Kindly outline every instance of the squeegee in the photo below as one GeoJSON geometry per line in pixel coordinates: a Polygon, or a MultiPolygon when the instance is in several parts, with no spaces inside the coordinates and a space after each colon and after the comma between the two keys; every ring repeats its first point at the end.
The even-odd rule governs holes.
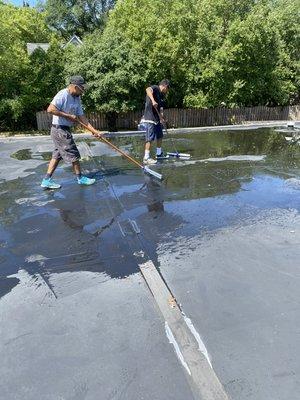
{"type": "MultiPolygon", "coordinates": [[[[160,180],[161,180],[163,179],[162,175],[152,170],[147,166],[145,166],[140,163],[136,160],[120,149],[105,138],[101,135],[101,136],[96,138],[103,142],[116,151],[126,158],[132,163],[139,167],[140,168],[146,173],[160,180]]],[[[87,125],[78,120],[79,123],[86,129],[92,133],[91,129],[89,129],[87,125]]]]}
{"type": "MultiPolygon", "coordinates": [[[[190,154],[184,153],[179,153],[177,150],[176,146],[174,142],[174,139],[171,137],[172,144],[175,151],[176,152],[167,152],[167,155],[171,156],[169,157],[174,157],[184,159],[188,159],[192,156],[190,154]]],[[[165,129],[167,135],[168,135],[168,131],[166,125],[166,123],[164,127],[165,129]]]]}

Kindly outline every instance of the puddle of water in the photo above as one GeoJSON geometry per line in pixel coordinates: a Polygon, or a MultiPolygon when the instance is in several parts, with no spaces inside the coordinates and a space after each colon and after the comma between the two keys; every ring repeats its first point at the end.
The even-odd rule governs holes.
{"type": "Polygon", "coordinates": [[[28,160],[32,159],[32,153],[30,149],[23,149],[11,154],[11,157],[20,160],[28,160]]]}
{"type": "Polygon", "coordinates": [[[51,151],[47,152],[37,152],[33,153],[31,149],[23,149],[11,154],[11,157],[19,160],[23,160],[40,159],[47,161],[51,160],[52,156],[52,152],[51,151]]]}
{"type": "MultiPolygon", "coordinates": [[[[97,178],[97,184],[86,189],[76,185],[70,170],[65,167],[57,169],[55,178],[64,184],[59,192],[41,192],[39,185],[45,170],[43,165],[34,169],[34,175],[1,184],[0,211],[0,224],[6,232],[5,248],[0,248],[0,260],[2,271],[12,274],[17,272],[18,265],[22,265],[30,274],[39,273],[47,280],[54,274],[85,271],[107,275],[112,278],[123,278],[139,270],[119,227],[126,225],[128,219],[136,221],[141,232],[139,236],[142,244],[155,263],[158,259],[157,248],[165,242],[175,243],[177,237],[190,237],[235,224],[239,224],[262,209],[271,209],[275,207],[299,209],[300,192],[299,175],[300,147],[289,143],[285,140],[285,133],[276,132],[272,128],[244,131],[218,131],[202,133],[176,134],[166,136],[163,145],[165,151],[177,150],[192,155],[189,161],[174,159],[165,160],[152,168],[164,175],[164,182],[158,182],[147,176],[124,158],[109,152],[101,156],[96,155],[83,161],[82,167],[97,178]],[[46,258],[29,263],[24,260],[34,254],[39,254],[46,258]]],[[[137,159],[141,160],[144,144],[143,138],[135,136],[109,139],[137,159]]],[[[51,157],[51,152],[37,153],[34,148],[17,151],[11,156],[24,160],[40,156],[45,160],[51,157]]],[[[84,140],[93,154],[103,154],[103,144],[98,141],[84,140]]]]}
{"type": "MultiPolygon", "coordinates": [[[[184,134],[184,138],[180,134],[165,135],[163,145],[164,151],[171,151],[178,150],[179,152],[188,153],[192,156],[191,161],[199,160],[212,159],[218,160],[233,158],[239,159],[241,156],[245,159],[249,158],[249,162],[253,158],[266,156],[270,158],[274,157],[281,160],[289,161],[290,157],[299,159],[299,150],[293,146],[287,146],[284,134],[269,128],[262,128],[257,130],[231,131],[196,132],[184,134]]],[[[130,154],[140,159],[143,152],[144,143],[141,137],[122,137],[113,139],[113,142],[120,147],[126,147],[130,154]]],[[[174,161],[172,158],[161,162],[165,164],[174,161]]]]}
{"type": "Polygon", "coordinates": [[[0,277],[0,298],[10,292],[15,286],[19,284],[19,279],[18,279],[14,277],[4,278],[0,277]]]}

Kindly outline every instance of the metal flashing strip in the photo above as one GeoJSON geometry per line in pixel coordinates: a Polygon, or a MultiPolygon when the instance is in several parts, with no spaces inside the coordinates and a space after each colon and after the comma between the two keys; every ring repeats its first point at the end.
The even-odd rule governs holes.
{"type": "Polygon", "coordinates": [[[172,342],[176,350],[177,355],[180,354],[180,360],[185,369],[188,373],[186,375],[192,389],[195,399],[208,400],[230,400],[206,356],[203,352],[199,351],[199,342],[188,325],[175,299],[157,270],[152,261],[147,261],[138,265],[147,284],[165,320],[166,325],[168,328],[168,338],[172,337],[172,342]]]}

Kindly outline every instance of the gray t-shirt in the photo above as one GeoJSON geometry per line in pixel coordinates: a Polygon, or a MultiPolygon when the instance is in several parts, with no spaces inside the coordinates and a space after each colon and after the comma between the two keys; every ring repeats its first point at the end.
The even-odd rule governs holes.
{"type": "MultiPolygon", "coordinates": [[[[67,88],[65,88],[58,92],[51,102],[59,111],[62,111],[73,115],[80,116],[85,115],[83,111],[80,97],[72,96],[69,92],[67,88]]],[[[52,123],[56,125],[61,125],[72,126],[75,124],[68,119],[59,116],[53,115],[52,123]]]]}

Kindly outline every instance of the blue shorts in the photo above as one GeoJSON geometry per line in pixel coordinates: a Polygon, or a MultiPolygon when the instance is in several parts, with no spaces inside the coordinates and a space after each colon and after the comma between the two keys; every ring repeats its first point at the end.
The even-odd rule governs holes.
{"type": "Polygon", "coordinates": [[[138,125],[138,130],[141,131],[146,131],[146,128],[145,123],[141,123],[141,121],[138,125]]]}
{"type": "Polygon", "coordinates": [[[156,124],[148,123],[144,123],[146,129],[145,140],[147,142],[151,142],[155,140],[163,138],[163,131],[162,126],[159,122],[156,126],[156,124]]]}

